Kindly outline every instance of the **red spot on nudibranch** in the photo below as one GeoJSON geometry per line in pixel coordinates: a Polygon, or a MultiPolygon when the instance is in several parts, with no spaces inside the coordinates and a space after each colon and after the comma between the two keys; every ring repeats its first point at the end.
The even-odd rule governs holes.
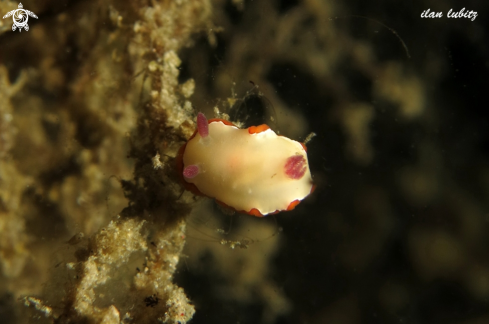
{"type": "Polygon", "coordinates": [[[271,128],[268,125],[264,124],[257,126],[250,126],[248,129],[249,134],[255,134],[263,132],[271,128]]]}
{"type": "Polygon", "coordinates": [[[287,208],[287,211],[293,210],[300,202],[300,200],[295,200],[291,202],[287,208]]]}
{"type": "Polygon", "coordinates": [[[209,134],[208,120],[207,119],[204,114],[199,112],[197,116],[197,128],[198,132],[201,136],[203,138],[207,137],[209,134]]]}
{"type": "MultiPolygon", "coordinates": [[[[188,183],[185,179],[183,174],[184,168],[183,157],[187,144],[185,143],[179,150],[175,159],[177,171],[182,184],[186,190],[190,191],[194,194],[200,196],[205,196],[205,195],[201,193],[197,187],[192,183],[188,183]]],[[[193,138],[195,135],[194,133],[193,138]]]]}
{"type": "Polygon", "coordinates": [[[307,167],[307,162],[303,155],[295,155],[290,157],[286,160],[286,162],[284,168],[287,176],[292,179],[301,179],[304,175],[306,171],[307,167]]]}
{"type": "MultiPolygon", "coordinates": [[[[274,215],[284,210],[276,210],[273,212],[268,213],[267,215],[263,215],[257,208],[252,208],[252,209],[248,211],[242,210],[237,210],[216,199],[216,201],[220,206],[237,212],[246,214],[257,217],[264,217],[268,215],[274,215]]],[[[294,209],[301,201],[299,200],[294,200],[289,204],[285,210],[286,211],[290,211],[294,209]]]]}
{"type": "Polygon", "coordinates": [[[254,208],[253,208],[248,212],[247,213],[247,214],[258,217],[264,217],[264,216],[258,209],[254,208]]]}
{"type": "Polygon", "coordinates": [[[192,165],[185,167],[183,171],[183,175],[184,177],[189,179],[193,178],[199,174],[199,167],[196,165],[192,165]]]}
{"type": "Polygon", "coordinates": [[[222,122],[224,125],[237,127],[237,126],[233,124],[233,123],[223,119],[219,118],[213,118],[208,120],[208,124],[210,124],[214,122],[222,122]]]}

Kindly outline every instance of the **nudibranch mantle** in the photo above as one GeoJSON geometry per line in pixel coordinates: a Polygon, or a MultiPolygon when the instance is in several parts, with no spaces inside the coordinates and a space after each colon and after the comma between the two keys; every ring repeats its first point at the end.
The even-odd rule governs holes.
{"type": "Polygon", "coordinates": [[[308,164],[307,153],[303,144],[283,136],[278,135],[266,125],[254,126],[247,129],[241,129],[227,121],[219,119],[206,120],[204,115],[199,113],[198,120],[198,129],[190,139],[182,148],[180,154],[182,176],[193,192],[214,198],[222,205],[230,207],[235,210],[257,216],[263,216],[269,214],[292,209],[313,190],[313,183],[308,164]],[[202,123],[203,119],[208,127],[203,129],[202,123]]]}

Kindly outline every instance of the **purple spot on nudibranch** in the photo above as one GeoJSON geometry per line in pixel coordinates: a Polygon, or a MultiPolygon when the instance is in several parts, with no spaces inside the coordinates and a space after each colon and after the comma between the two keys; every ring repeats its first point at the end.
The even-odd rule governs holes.
{"type": "Polygon", "coordinates": [[[193,178],[199,174],[199,167],[196,165],[192,165],[185,167],[183,171],[183,175],[184,177],[189,179],[193,178]]]}
{"type": "Polygon", "coordinates": [[[307,169],[307,162],[303,155],[295,155],[290,157],[286,160],[285,167],[284,165],[286,175],[290,178],[295,179],[301,179],[304,175],[307,169]]]}
{"type": "Polygon", "coordinates": [[[204,138],[208,136],[209,132],[208,121],[204,114],[200,112],[199,112],[197,116],[197,126],[198,132],[202,138],[204,138]]]}

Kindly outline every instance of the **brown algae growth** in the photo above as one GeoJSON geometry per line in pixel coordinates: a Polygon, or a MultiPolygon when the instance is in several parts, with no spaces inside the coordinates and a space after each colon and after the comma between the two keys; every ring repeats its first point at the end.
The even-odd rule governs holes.
{"type": "MultiPolygon", "coordinates": [[[[96,1],[72,3],[60,10],[53,0],[29,4],[29,9],[41,18],[32,23],[28,32],[12,34],[3,21],[0,29],[2,46],[0,65],[0,235],[0,296],[9,309],[2,317],[8,323],[37,321],[43,323],[187,323],[196,311],[182,289],[172,282],[185,240],[185,216],[191,211],[184,199],[177,203],[182,190],[176,181],[172,159],[180,142],[188,136],[193,108],[188,98],[193,94],[193,79],[181,84],[178,79],[180,60],[177,53],[182,47],[191,45],[191,36],[210,25],[211,6],[209,1],[167,1],[147,3],[139,1],[96,1]],[[153,157],[162,156],[159,169],[153,168],[153,157]],[[148,297],[158,301],[156,307],[148,307],[148,297]]],[[[1,2],[0,13],[12,10],[13,2],[1,2]]]]}

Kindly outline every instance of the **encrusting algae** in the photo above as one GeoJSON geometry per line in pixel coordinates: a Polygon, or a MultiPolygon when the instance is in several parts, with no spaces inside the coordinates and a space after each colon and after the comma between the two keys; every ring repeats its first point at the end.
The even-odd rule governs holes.
{"type": "MultiPolygon", "coordinates": [[[[0,285],[0,295],[7,293],[27,306],[28,314],[17,305],[5,320],[12,322],[34,318],[47,323],[185,323],[191,319],[195,311],[182,288],[172,282],[185,240],[185,216],[191,211],[184,199],[177,203],[181,192],[172,162],[178,145],[191,133],[193,108],[188,98],[193,94],[193,80],[180,84],[178,50],[192,44],[192,35],[210,26],[211,6],[209,1],[183,1],[139,2],[97,1],[70,4],[66,9],[46,15],[55,2],[31,3],[28,8],[42,18],[26,33],[11,35],[2,27],[2,38],[10,40],[9,48],[2,48],[2,64],[9,62],[9,69],[0,64],[0,193],[0,269],[5,280],[0,285]],[[21,61],[16,54],[27,42],[30,48],[21,61]],[[162,156],[159,169],[153,168],[154,156],[162,156]]],[[[0,13],[12,9],[13,2],[1,2],[0,13]]]]}

